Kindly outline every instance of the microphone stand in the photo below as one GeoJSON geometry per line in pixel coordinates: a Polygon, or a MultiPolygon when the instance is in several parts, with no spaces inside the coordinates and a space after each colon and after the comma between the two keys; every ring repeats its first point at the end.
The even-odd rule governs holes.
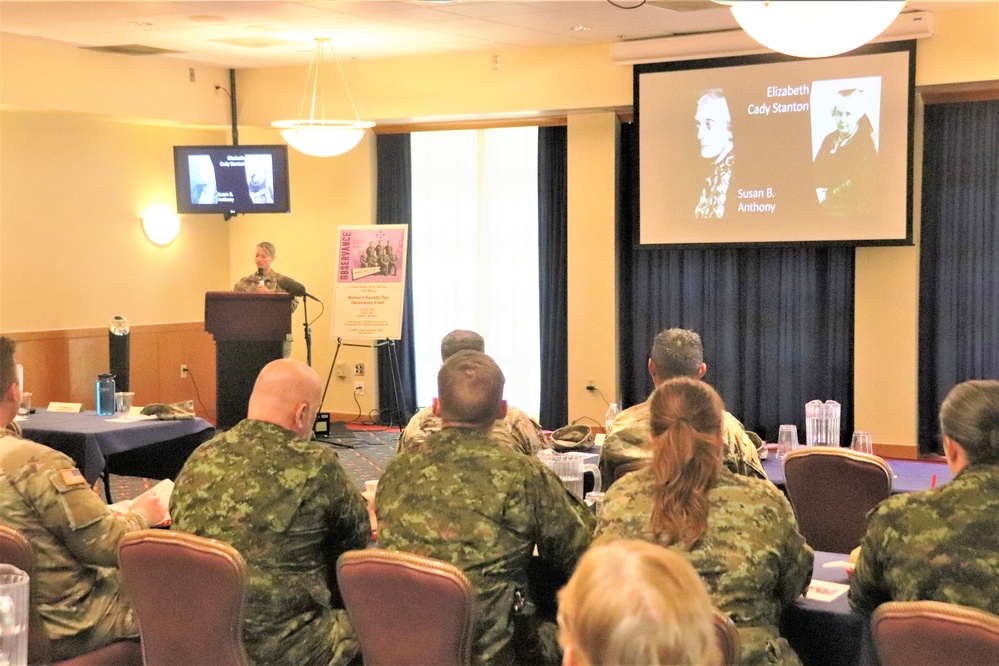
{"type": "Polygon", "coordinates": [[[302,296],[303,305],[304,323],[304,333],[307,351],[307,365],[311,367],[312,363],[312,344],[311,327],[309,322],[307,305],[308,299],[307,294],[302,296]]]}

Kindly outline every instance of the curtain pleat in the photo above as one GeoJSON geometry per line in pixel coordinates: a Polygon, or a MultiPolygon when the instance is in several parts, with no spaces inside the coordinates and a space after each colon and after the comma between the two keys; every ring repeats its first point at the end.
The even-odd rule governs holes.
{"type": "Polygon", "coordinates": [[[623,402],[627,406],[644,400],[653,389],[646,362],[656,333],[666,328],[679,327],[695,330],[701,335],[708,371],[704,379],[718,390],[729,411],[768,441],[775,441],[779,424],[796,424],[804,441],[804,404],[813,399],[832,399],[841,403],[841,443],[848,445],[853,424],[854,247],[678,249],[637,246],[637,176],[636,171],[637,127],[622,125],[619,191],[626,200],[619,203],[618,249],[620,322],[619,377],[623,402]]]}
{"type": "Polygon", "coordinates": [[[999,378],[999,100],[926,106],[924,118],[924,152],[920,254],[919,359],[919,452],[942,452],[936,419],[943,399],[955,384],[974,378],[999,378]]]}
{"type": "Polygon", "coordinates": [[[568,391],[567,320],[567,131],[565,126],[539,128],[538,147],[539,266],[539,279],[541,387],[540,422],[545,429],[556,429],[568,423],[567,395],[568,391]]]}
{"type": "MultiPolygon", "coordinates": [[[[378,353],[379,407],[381,424],[406,425],[416,403],[415,360],[413,325],[412,261],[411,257],[412,241],[410,232],[407,236],[406,261],[406,278],[401,340],[396,341],[395,349],[399,370],[399,377],[395,378],[388,347],[380,347],[378,353]],[[396,395],[401,395],[401,403],[396,399],[396,395]]],[[[376,135],[377,176],[376,224],[405,224],[411,227],[412,213],[412,188],[410,138],[409,134],[376,135]]]]}

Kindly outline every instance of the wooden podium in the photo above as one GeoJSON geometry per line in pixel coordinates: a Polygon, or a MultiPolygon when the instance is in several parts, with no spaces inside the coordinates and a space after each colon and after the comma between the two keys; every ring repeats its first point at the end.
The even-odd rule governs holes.
{"type": "Polygon", "coordinates": [[[283,345],[287,336],[291,331],[291,295],[286,293],[227,292],[207,292],[205,298],[205,330],[213,335],[216,343],[217,390],[216,405],[216,425],[219,430],[228,430],[246,417],[249,399],[257,376],[263,367],[271,361],[282,358],[283,345]]]}

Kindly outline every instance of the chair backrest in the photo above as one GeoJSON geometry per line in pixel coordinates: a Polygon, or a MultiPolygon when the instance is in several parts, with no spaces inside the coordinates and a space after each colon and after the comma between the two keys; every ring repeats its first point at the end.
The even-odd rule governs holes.
{"type": "Polygon", "coordinates": [[[935,601],[886,602],[876,609],[871,620],[871,628],[875,644],[882,666],[967,666],[983,664],[999,664],[999,616],[978,609],[935,601]]]}
{"type": "Polygon", "coordinates": [[[737,666],[741,660],[741,641],[736,626],[730,617],[715,608],[713,615],[713,622],[722,658],[721,663],[726,666],[737,666]]]}
{"type": "Polygon", "coordinates": [[[182,532],[152,529],[127,534],[118,545],[118,558],[122,577],[139,622],[144,661],[147,666],[174,664],[211,664],[220,666],[243,665],[250,663],[243,644],[243,615],[246,580],[245,563],[240,553],[228,544],[182,532]]]}
{"type": "Polygon", "coordinates": [[[880,457],[841,448],[816,446],[796,449],[788,453],[783,462],[786,489],[802,534],[814,550],[848,553],[858,546],[866,528],[866,517],[869,511],[890,495],[892,490],[892,471],[880,457]]]}
{"type": "Polygon", "coordinates": [[[476,610],[476,600],[470,583],[461,570],[451,564],[407,553],[378,549],[349,551],[340,556],[337,565],[338,584],[359,641],[365,666],[411,664],[468,665],[471,659],[471,648],[476,610]]]}

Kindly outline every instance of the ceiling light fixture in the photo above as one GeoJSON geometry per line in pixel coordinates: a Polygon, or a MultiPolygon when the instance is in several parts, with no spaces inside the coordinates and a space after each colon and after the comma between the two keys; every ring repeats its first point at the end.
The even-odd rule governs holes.
{"type": "Polygon", "coordinates": [[[792,56],[812,58],[831,56],[850,51],[869,42],[890,26],[907,3],[903,1],[868,0],[864,1],[758,0],[747,0],[736,2],[716,0],[720,4],[730,5],[733,15],[745,32],[758,42],[772,50],[792,56]]]}
{"type": "Polygon", "coordinates": [[[289,145],[303,153],[319,157],[336,156],[347,152],[356,146],[363,138],[365,129],[373,127],[376,123],[368,121],[361,121],[335,52],[328,38],[315,38],[315,46],[307,77],[298,120],[273,121],[272,126],[282,129],[281,135],[289,145]],[[335,63],[355,116],[355,120],[327,120],[325,116],[325,91],[320,84],[322,69],[326,59],[327,47],[335,63]],[[311,104],[308,119],[304,117],[305,104],[311,88],[312,94],[311,104]],[[317,104],[319,115],[317,119],[317,104]]]}

